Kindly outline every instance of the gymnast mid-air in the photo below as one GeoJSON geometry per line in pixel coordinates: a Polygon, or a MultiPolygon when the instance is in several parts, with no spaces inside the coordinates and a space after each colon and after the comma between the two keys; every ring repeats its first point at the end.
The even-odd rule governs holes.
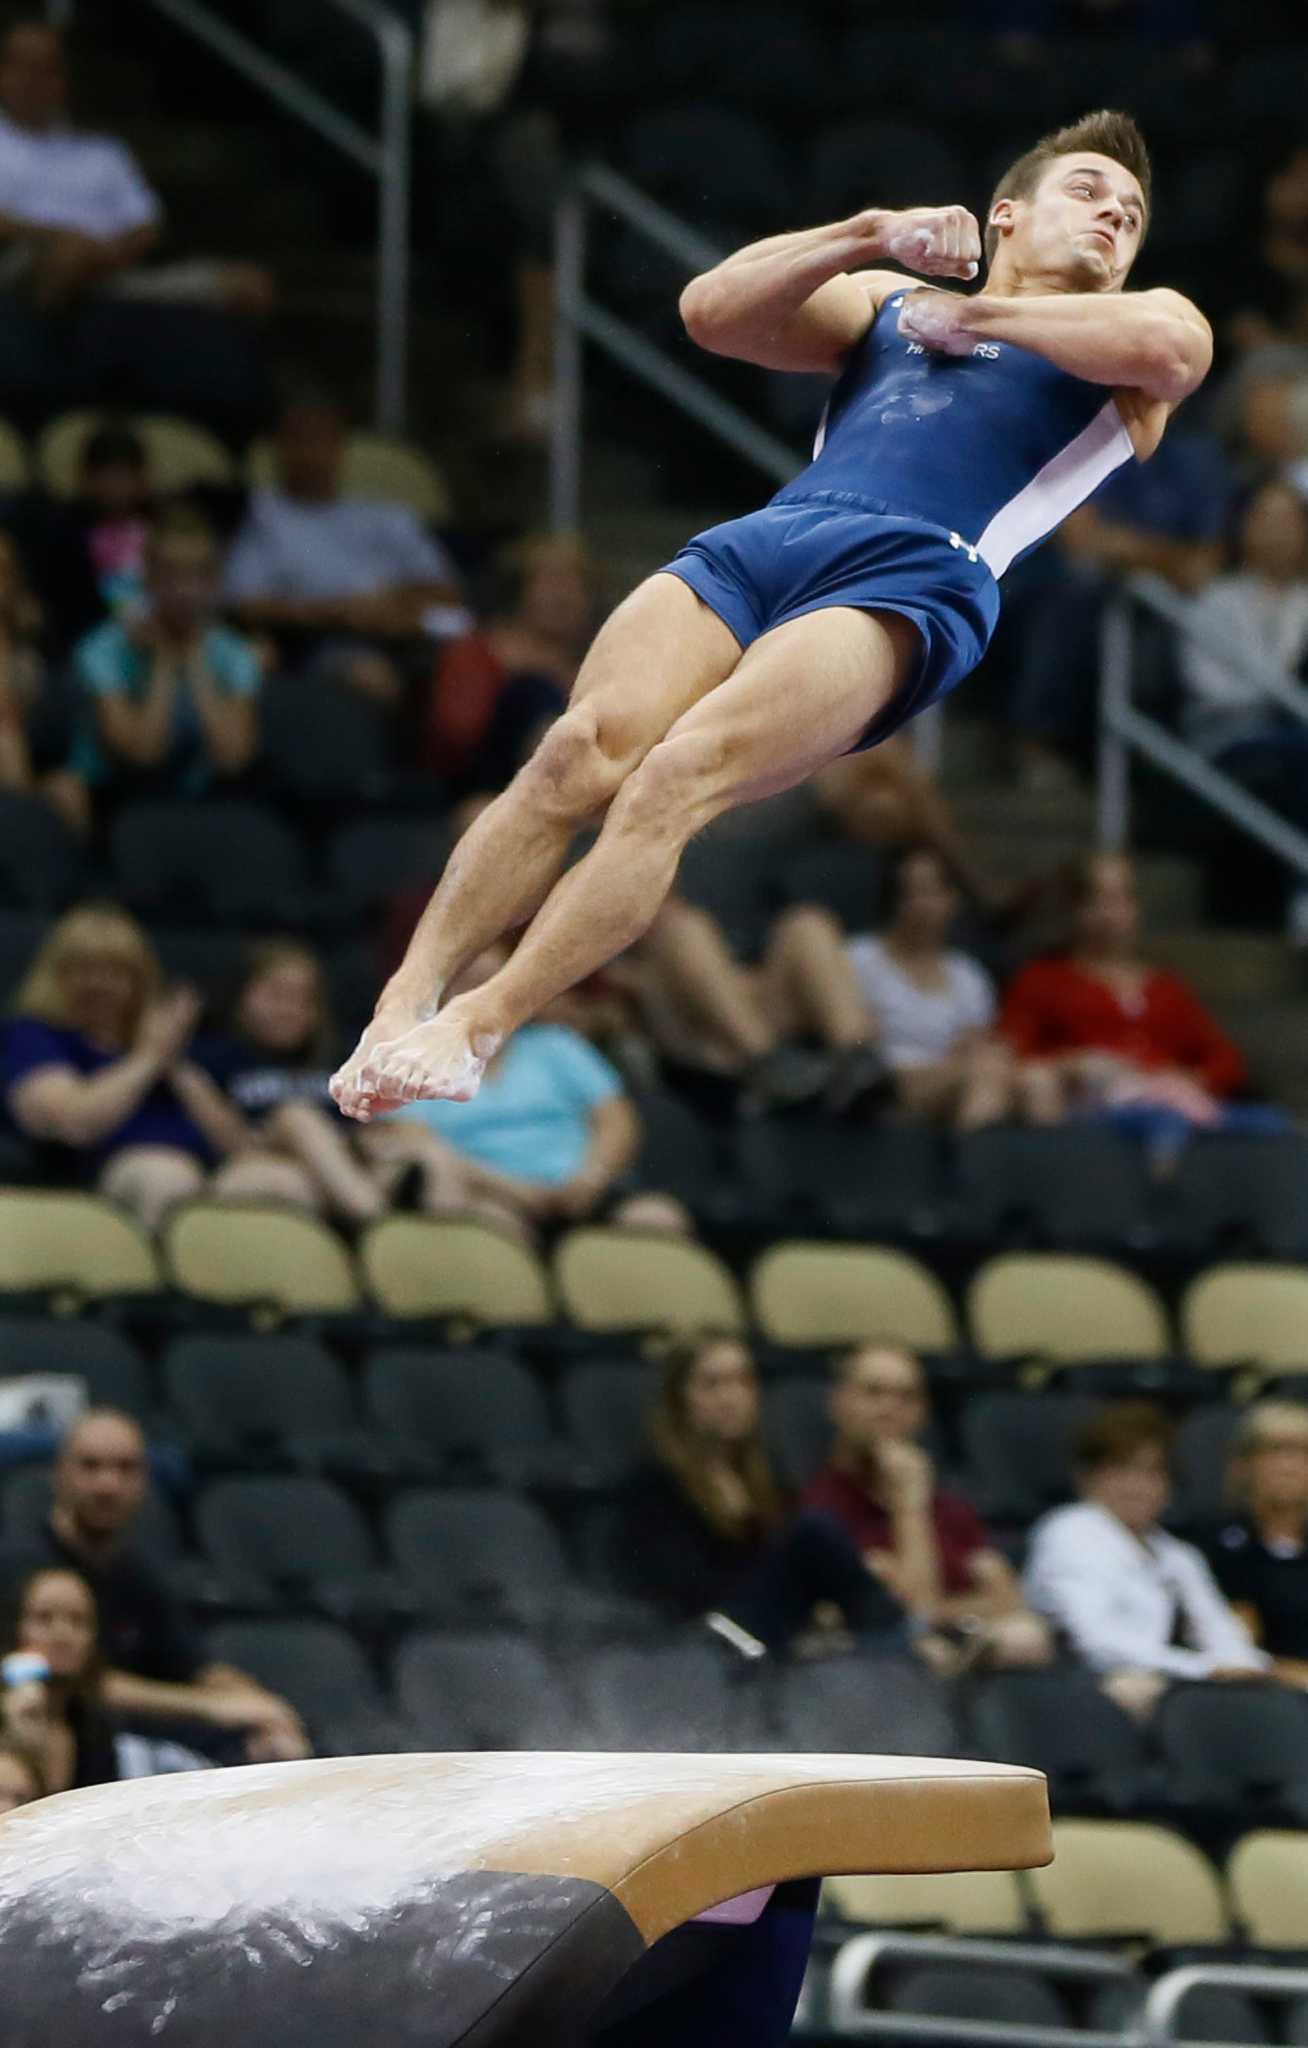
{"type": "Polygon", "coordinates": [[[988,212],[983,289],[965,296],[875,266],[891,260],[927,278],[975,278],[983,255],[977,220],[961,206],[879,210],[749,245],[688,284],[680,303],[687,331],[703,348],[771,368],[836,376],[811,464],[760,510],[702,533],[627,598],[604,623],[580,671],[570,704],[511,783],[463,835],[361,1042],[331,1083],[340,1110],[363,1121],[415,1098],[470,1099],[505,1038],[646,931],[671,888],[687,841],[723,812],[790,787],[846,752],[875,744],[956,686],[982,658],[1000,612],[999,580],[1122,464],[1154,453],[1171,411],[1201,383],[1212,361],[1211,329],[1194,304],[1170,289],[1123,292],[1150,221],[1148,150],[1129,116],[1101,110],[1041,140],[1001,178],[988,212]],[[505,932],[526,925],[517,950],[494,977],[441,1003],[460,969],[505,932]],[[563,872],[576,830],[602,817],[600,836],[580,863],[563,872]]]}

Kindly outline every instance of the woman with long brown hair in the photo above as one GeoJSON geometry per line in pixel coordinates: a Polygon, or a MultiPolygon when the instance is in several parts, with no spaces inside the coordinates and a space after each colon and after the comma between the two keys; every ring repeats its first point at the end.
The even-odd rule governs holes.
{"type": "Polygon", "coordinates": [[[855,1548],[832,1518],[810,1511],[795,1513],[772,1468],[761,1433],[759,1387],[752,1356],[737,1336],[716,1334],[679,1345],[668,1354],[650,1429],[651,1458],[625,1491],[617,1559],[627,1589],[674,1619],[702,1619],[741,1648],[781,1650],[810,1623],[815,1607],[828,1602],[838,1607],[848,1628],[862,1638],[882,1637],[890,1648],[903,1642],[903,1609],[866,1569],[855,1548]]]}

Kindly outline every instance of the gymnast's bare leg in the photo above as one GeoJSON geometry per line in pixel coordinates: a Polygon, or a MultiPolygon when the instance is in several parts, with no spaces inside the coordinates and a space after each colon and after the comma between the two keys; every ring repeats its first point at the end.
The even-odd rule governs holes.
{"type": "MultiPolygon", "coordinates": [[[[584,701],[560,720],[505,796],[485,814],[454,859],[363,1044],[332,1083],[341,1110],[363,1119],[396,1103],[435,1095],[463,1101],[475,1094],[487,1062],[507,1037],[554,998],[630,945],[647,929],[668,893],[687,840],[726,810],[787,788],[848,750],[911,674],[922,650],[917,628],[896,614],[830,606],[765,633],[717,682],[701,686],[660,738],[633,740],[628,727],[626,759],[598,742],[596,703],[584,701]],[[436,1014],[440,980],[496,929],[506,929],[563,858],[570,832],[608,796],[612,800],[596,847],[549,893],[506,968],[436,1014]],[[402,1035],[383,1039],[377,1027],[393,1030],[392,1015],[410,1020],[402,1035]],[[531,813],[543,797],[549,802],[543,827],[531,813]]],[[[641,689],[639,665],[627,664],[621,692],[606,715],[615,720],[641,689]]],[[[687,589],[684,598],[700,615],[712,616],[687,589]]],[[[644,590],[679,580],[659,575],[644,590]]]]}

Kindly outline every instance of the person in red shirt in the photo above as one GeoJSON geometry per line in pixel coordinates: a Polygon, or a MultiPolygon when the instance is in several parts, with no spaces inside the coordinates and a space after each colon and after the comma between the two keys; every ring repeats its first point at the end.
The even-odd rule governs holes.
{"type": "Polygon", "coordinates": [[[910,1350],[889,1343],[867,1343],[838,1358],[829,1406],[837,1435],[831,1459],[805,1490],[803,1506],[827,1513],[845,1529],[873,1573],[930,1632],[918,1645],[942,1665],[983,1662],[993,1667],[1033,1667],[1049,1662],[1053,1648],[1047,1626],[1024,1606],[1019,1580],[967,1499],[937,1485],[932,1460],[919,1441],[929,1423],[929,1401],[922,1364],[910,1350]]]}
{"type": "Polygon", "coordinates": [[[1084,859],[1074,877],[1074,938],[1069,953],[1032,962],[1014,978],[1002,1003],[1001,1028],[1022,1060],[1041,1064],[1059,1094],[1062,1109],[1134,1109],[1171,1111],[1197,1127],[1212,1127],[1224,1121],[1223,1103],[1245,1083],[1246,1066],[1239,1050],[1180,978],[1140,957],[1140,910],[1132,864],[1125,856],[1100,853],[1084,859]]]}

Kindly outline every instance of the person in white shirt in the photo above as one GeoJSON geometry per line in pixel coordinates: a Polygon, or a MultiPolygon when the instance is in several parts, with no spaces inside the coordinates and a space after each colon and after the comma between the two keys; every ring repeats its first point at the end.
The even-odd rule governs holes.
{"type": "Polygon", "coordinates": [[[420,647],[423,673],[430,669],[432,640],[467,622],[455,564],[407,506],[390,500],[354,496],[341,489],[348,425],[342,408],[329,393],[307,391],[292,397],[282,410],[274,441],[276,483],[255,491],[228,558],[225,577],[225,600],[244,630],[315,648],[336,677],[364,693],[393,704],[402,695],[402,658],[407,648],[420,647]]]}
{"type": "Polygon", "coordinates": [[[233,427],[263,399],[255,390],[250,339],[214,309],[262,314],[272,300],[271,280],[254,264],[198,262],[143,268],[159,242],[164,208],[127,146],[114,138],[77,129],[69,119],[70,88],[65,38],[57,28],[36,14],[10,24],[0,42],[0,404],[38,416],[64,403],[127,399],[217,416],[231,409],[233,427]],[[213,405],[204,403],[210,385],[218,393],[213,405]]]}
{"type": "Polygon", "coordinates": [[[1020,1064],[994,1028],[997,1008],[993,984],[978,962],[947,944],[961,906],[961,896],[939,852],[920,846],[902,853],[893,872],[890,920],[881,936],[863,935],[848,941],[848,953],[882,1053],[894,1075],[900,1108],[911,1118],[941,1122],[966,1133],[1017,1115],[1034,1122],[1056,1121],[1058,1112],[1043,1074],[1020,1064]]]}
{"type": "Polygon", "coordinates": [[[1195,601],[1180,653],[1187,695],[1182,718],[1187,738],[1207,757],[1240,773],[1240,761],[1228,759],[1229,750],[1266,742],[1283,753],[1287,775],[1301,781],[1308,731],[1288,716],[1255,675],[1239,665],[1228,650],[1241,649],[1264,664],[1301,680],[1308,652],[1308,506],[1290,482],[1271,479],[1252,495],[1243,514],[1237,568],[1215,578],[1195,601]]]}
{"type": "Polygon", "coordinates": [[[1077,1655],[1100,1675],[1103,1689],[1130,1713],[1146,1718],[1171,1680],[1251,1679],[1271,1674],[1271,1659],[1255,1646],[1249,1631],[1220,1591],[1200,1551],[1163,1530],[1158,1523],[1169,1499],[1171,1428],[1163,1412],[1145,1401],[1107,1406],[1084,1427],[1076,1446],[1076,1463],[1081,1501],[1045,1514],[1032,1532],[1024,1581],[1027,1602],[1061,1632],[1077,1655]]]}

